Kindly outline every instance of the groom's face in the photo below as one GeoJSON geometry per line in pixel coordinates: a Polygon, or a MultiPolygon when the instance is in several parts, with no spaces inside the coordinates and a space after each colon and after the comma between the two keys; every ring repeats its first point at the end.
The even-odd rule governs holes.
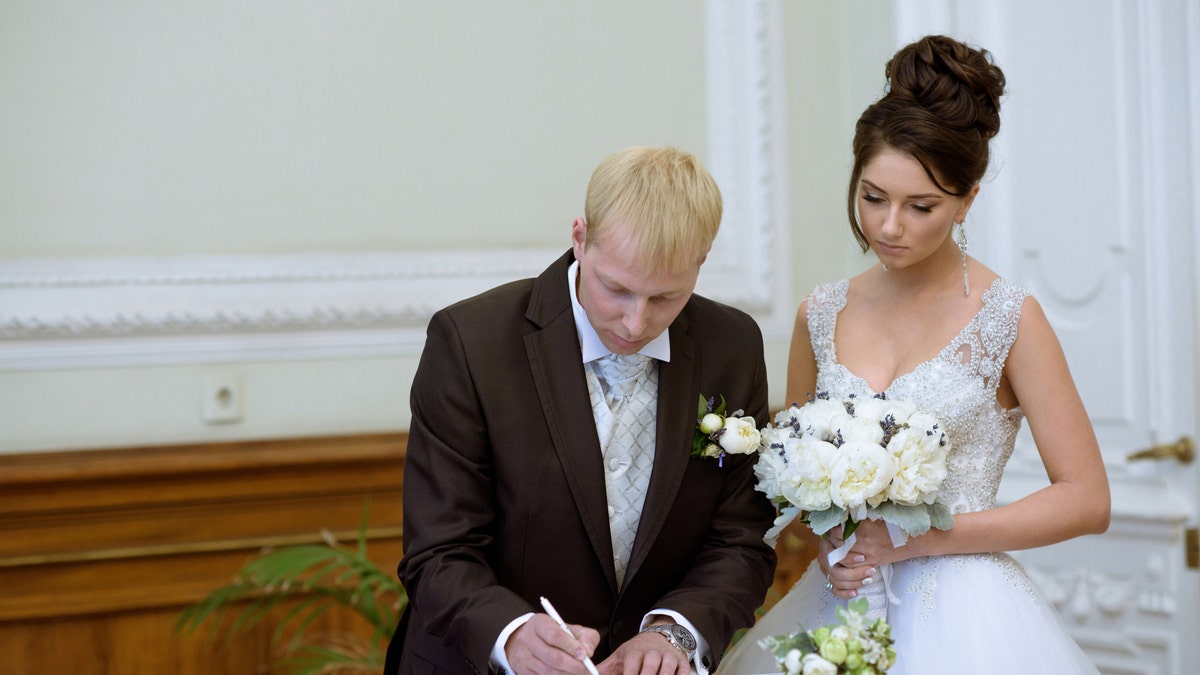
{"type": "Polygon", "coordinates": [[[633,239],[622,235],[626,227],[620,223],[607,225],[603,238],[587,240],[587,227],[580,218],[572,228],[572,239],[575,255],[580,264],[576,292],[590,322],[606,347],[615,354],[633,354],[664,332],[678,315],[692,294],[698,277],[699,267],[682,272],[663,272],[662,266],[640,265],[633,239]]]}

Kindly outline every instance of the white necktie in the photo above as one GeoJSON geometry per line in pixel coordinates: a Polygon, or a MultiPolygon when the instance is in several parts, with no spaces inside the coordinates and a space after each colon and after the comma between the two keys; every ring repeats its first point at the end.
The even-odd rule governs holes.
{"type": "Polygon", "coordinates": [[[612,543],[618,585],[623,584],[624,576],[635,537],[652,469],[656,436],[655,427],[658,386],[658,370],[652,357],[636,355],[610,355],[592,362],[593,368],[588,370],[589,389],[603,457],[612,543]]]}

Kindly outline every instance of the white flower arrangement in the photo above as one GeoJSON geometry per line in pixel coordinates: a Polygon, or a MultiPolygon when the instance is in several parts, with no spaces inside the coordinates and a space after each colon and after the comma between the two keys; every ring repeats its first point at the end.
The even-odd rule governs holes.
{"type": "Polygon", "coordinates": [[[741,409],[725,415],[726,402],[723,396],[719,396],[719,402],[714,398],[706,398],[701,394],[699,401],[696,429],[694,435],[691,456],[717,458],[719,466],[723,466],[724,457],[728,454],[752,454],[760,450],[761,437],[753,417],[744,416],[741,409]]]}
{"type": "Polygon", "coordinates": [[[893,648],[890,626],[881,617],[868,624],[866,618],[867,602],[864,598],[849,602],[847,607],[837,607],[838,623],[786,635],[772,636],[759,641],[758,645],[772,654],[776,659],[778,666],[785,675],[875,675],[886,672],[896,662],[897,654],[893,648]]]}
{"type": "Polygon", "coordinates": [[[949,509],[936,498],[947,472],[946,459],[952,445],[936,419],[907,402],[890,400],[881,395],[866,400],[852,396],[838,401],[821,394],[803,406],[794,405],[776,415],[774,423],[761,430],[761,453],[755,468],[759,489],[780,509],[781,516],[766,537],[769,542],[801,511],[814,532],[821,536],[837,525],[844,525],[843,536],[849,538],[857,524],[868,518],[880,518],[912,537],[926,533],[930,528],[949,529],[954,523],[949,509]]]}

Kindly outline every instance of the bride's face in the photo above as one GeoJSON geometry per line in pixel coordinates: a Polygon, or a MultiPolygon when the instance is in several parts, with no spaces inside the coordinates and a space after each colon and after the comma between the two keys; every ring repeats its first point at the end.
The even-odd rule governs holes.
{"type": "Polygon", "coordinates": [[[858,187],[858,210],[863,231],[879,260],[890,268],[901,269],[924,261],[937,254],[960,255],[950,235],[954,224],[964,219],[979,188],[976,184],[965,196],[957,197],[942,190],[927,174],[919,162],[910,155],[890,149],[882,152],[865,165],[858,187]]]}

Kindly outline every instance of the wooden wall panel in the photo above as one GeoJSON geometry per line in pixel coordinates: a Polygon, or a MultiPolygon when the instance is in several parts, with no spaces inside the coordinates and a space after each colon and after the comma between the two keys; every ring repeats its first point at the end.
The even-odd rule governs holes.
{"type": "MultiPolygon", "coordinates": [[[[235,572],[265,547],[319,541],[322,527],[348,543],[356,537],[364,504],[369,498],[368,553],[384,569],[393,569],[401,556],[401,489],[406,435],[394,434],[0,456],[0,673],[41,674],[199,675],[269,672],[271,626],[265,625],[222,646],[204,637],[175,635],[173,627],[180,610],[232,579],[235,572]]],[[[780,564],[767,607],[790,588],[815,553],[815,538],[795,524],[781,537],[780,564]]],[[[356,615],[340,613],[327,616],[313,629],[371,634],[356,615]]]]}
{"type": "MultiPolygon", "coordinates": [[[[368,553],[384,569],[393,569],[401,556],[401,490],[405,436],[398,434],[150,448],[138,448],[0,456],[0,673],[208,674],[269,672],[271,626],[265,625],[222,646],[207,639],[203,632],[191,637],[174,634],[174,622],[182,609],[233,578],[234,572],[268,546],[319,541],[322,527],[348,543],[356,537],[365,505],[369,508],[368,553]]],[[[350,631],[369,637],[371,629],[352,613],[336,613],[312,627],[317,630],[350,631]]]]}

